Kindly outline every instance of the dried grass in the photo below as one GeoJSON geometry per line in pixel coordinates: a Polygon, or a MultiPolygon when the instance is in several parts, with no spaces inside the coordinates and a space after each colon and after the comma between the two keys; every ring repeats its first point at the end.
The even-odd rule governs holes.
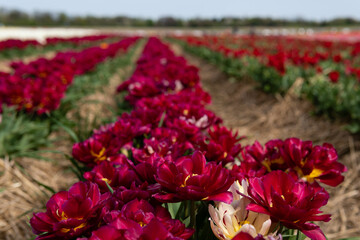
{"type": "Polygon", "coordinates": [[[64,190],[76,180],[72,174],[64,172],[63,168],[53,163],[26,158],[9,161],[8,159],[0,159],[0,169],[1,173],[0,180],[0,186],[1,190],[0,195],[0,239],[28,239],[32,236],[31,229],[28,225],[28,219],[32,216],[32,211],[39,211],[43,209],[47,201],[53,193],[36,182],[43,183],[57,191],[64,190]]]}

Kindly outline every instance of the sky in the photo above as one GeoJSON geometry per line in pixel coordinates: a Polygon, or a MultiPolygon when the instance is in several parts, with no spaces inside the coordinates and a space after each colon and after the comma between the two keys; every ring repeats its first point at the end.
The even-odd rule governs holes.
{"type": "Polygon", "coordinates": [[[0,0],[0,7],[8,9],[17,9],[32,13],[35,11],[48,11],[56,13],[63,12],[69,15],[83,15],[108,16],[125,15],[135,17],[139,17],[157,19],[164,16],[171,16],[185,18],[199,17],[216,18],[227,16],[244,17],[269,17],[293,19],[300,17],[310,20],[328,20],[337,17],[352,17],[360,20],[360,0],[260,0],[179,0],[177,1],[167,0],[68,0],[0,0]]]}

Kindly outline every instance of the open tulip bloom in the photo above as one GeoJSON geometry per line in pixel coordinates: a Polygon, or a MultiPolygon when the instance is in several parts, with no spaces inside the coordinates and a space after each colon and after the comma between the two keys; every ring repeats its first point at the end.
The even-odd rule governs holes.
{"type": "MultiPolygon", "coordinates": [[[[330,221],[330,215],[322,213],[319,209],[327,203],[329,195],[320,183],[336,187],[344,180],[342,174],[347,168],[337,161],[337,153],[331,144],[313,146],[312,142],[295,138],[270,140],[263,146],[258,142],[246,147],[240,144],[242,137],[221,125],[221,119],[204,107],[211,102],[210,96],[201,87],[197,68],[188,64],[184,58],[177,56],[157,38],[150,38],[131,77],[117,88],[117,92],[126,92],[125,100],[134,108],[131,112],[122,114],[116,122],[101,127],[87,140],[73,145],[72,157],[84,165],[83,177],[87,181],[75,183],[70,189],[54,194],[47,204],[45,212],[35,213],[30,222],[37,239],[119,240],[151,239],[164,240],[198,239],[245,240],[273,240],[288,239],[303,234],[313,239],[325,240],[324,234],[313,221],[330,221]]],[[[270,63],[281,70],[281,56],[274,56],[270,63]]]]}

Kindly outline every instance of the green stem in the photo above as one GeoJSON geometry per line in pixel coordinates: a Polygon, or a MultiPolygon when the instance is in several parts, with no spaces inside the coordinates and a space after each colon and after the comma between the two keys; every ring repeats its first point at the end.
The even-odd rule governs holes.
{"type": "Polygon", "coordinates": [[[299,240],[300,238],[300,230],[297,230],[296,240],[299,240]]]}
{"type": "Polygon", "coordinates": [[[190,227],[195,229],[196,219],[196,210],[195,201],[190,201],[190,227]]]}
{"type": "Polygon", "coordinates": [[[185,206],[185,201],[181,202],[180,208],[179,208],[177,213],[175,219],[180,219],[181,213],[183,213],[183,211],[184,211],[186,207],[185,206]]]}
{"type": "Polygon", "coordinates": [[[283,225],[280,224],[280,222],[279,222],[279,226],[275,228],[278,228],[279,227],[278,233],[282,234],[283,229],[283,225]]]}

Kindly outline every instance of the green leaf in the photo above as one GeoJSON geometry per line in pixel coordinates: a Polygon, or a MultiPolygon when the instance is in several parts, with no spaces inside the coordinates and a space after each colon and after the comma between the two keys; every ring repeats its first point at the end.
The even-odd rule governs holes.
{"type": "Polygon", "coordinates": [[[80,142],[79,138],[78,137],[73,130],[59,121],[53,117],[50,118],[58,125],[62,128],[71,136],[75,143],[76,142],[80,142]]]}
{"type": "Polygon", "coordinates": [[[170,213],[173,219],[175,219],[180,208],[181,204],[181,202],[176,202],[178,203],[168,203],[168,210],[170,213]]]}
{"type": "Polygon", "coordinates": [[[164,111],[161,116],[158,126],[159,128],[162,127],[166,114],[166,111],[164,111]]]}
{"type": "Polygon", "coordinates": [[[114,192],[113,188],[109,185],[107,181],[104,181],[107,187],[111,193],[112,195],[114,192]]]}

